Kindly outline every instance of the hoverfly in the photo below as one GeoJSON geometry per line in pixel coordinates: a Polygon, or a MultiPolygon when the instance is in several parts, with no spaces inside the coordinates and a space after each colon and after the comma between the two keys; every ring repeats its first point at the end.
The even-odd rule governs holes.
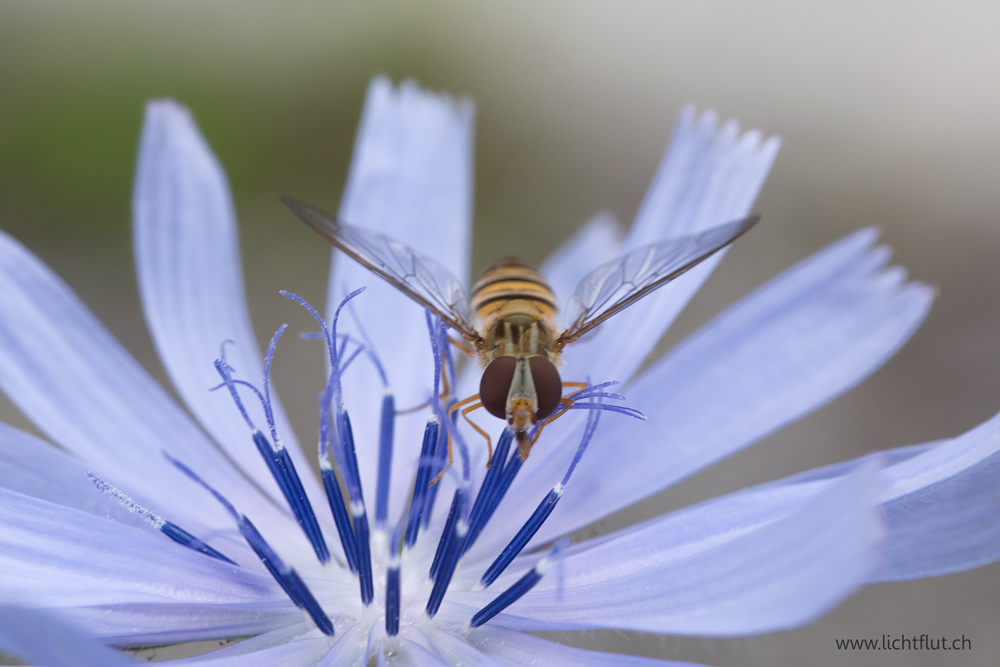
{"type": "MultiPolygon", "coordinates": [[[[736,240],[759,220],[757,215],[725,224],[697,234],[642,246],[589,272],[580,282],[566,306],[565,329],[560,330],[556,323],[557,306],[554,294],[541,274],[518,259],[504,258],[486,270],[473,287],[471,307],[458,280],[440,264],[400,242],[374,231],[343,223],[335,217],[290,198],[282,198],[295,214],[331,243],[450,325],[465,341],[452,341],[479,361],[484,370],[479,393],[452,405],[450,415],[459,409],[472,426],[490,442],[488,434],[468,419],[468,413],[481,407],[512,426],[522,460],[526,460],[542,427],[564,413],[553,414],[561,403],[571,405],[573,401],[562,396],[563,387],[585,388],[585,382],[562,382],[556,366],[563,348],[596,328],[601,323],[677,277],[736,240]],[[537,424],[533,438],[528,431],[537,424]]],[[[449,466],[453,458],[449,439],[449,466]]]]}

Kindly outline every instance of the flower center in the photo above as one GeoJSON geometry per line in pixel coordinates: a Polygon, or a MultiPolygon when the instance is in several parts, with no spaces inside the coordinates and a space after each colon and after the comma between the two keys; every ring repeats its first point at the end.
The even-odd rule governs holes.
{"type": "MultiPolygon", "coordinates": [[[[213,389],[227,388],[248,427],[254,442],[321,565],[346,568],[357,578],[363,611],[353,622],[377,622],[382,616],[388,637],[399,634],[400,621],[418,623],[436,617],[459,563],[484,530],[524,463],[518,449],[511,446],[516,430],[508,425],[499,439],[490,465],[474,495],[467,445],[449,415],[456,398],[440,394],[443,373],[449,373],[446,387],[456,386],[446,326],[427,312],[435,371],[432,396],[409,506],[394,526],[387,521],[395,406],[386,373],[358,321],[362,341],[337,334],[338,317],[363,288],[348,295],[337,309],[330,326],[302,297],[281,292],[305,307],[321,327],[318,335],[326,344],[329,371],[324,390],[320,393],[319,468],[343,553],[343,561],[332,556],[297,471],[275,427],[269,388],[269,371],[276,345],[287,325],[282,325],[270,342],[265,359],[262,389],[233,376],[233,369],[225,361],[225,341],[215,366],[223,382],[213,389]],[[344,370],[364,351],[372,361],[385,387],[381,410],[374,530],[370,529],[366,503],[361,484],[351,422],[342,399],[340,379],[344,370]],[[450,444],[457,450],[460,465],[450,471],[459,478],[442,531],[434,543],[429,530],[439,488],[435,481],[450,465],[448,455],[450,444]],[[267,433],[252,422],[240,396],[238,389],[249,389],[261,403],[267,423],[267,433]]],[[[577,451],[561,482],[550,490],[514,537],[479,578],[476,589],[489,588],[523,550],[553,511],[594,433],[602,411],[610,410],[643,419],[635,409],[606,405],[603,400],[624,398],[606,391],[613,381],[576,391],[561,409],[587,409],[590,413],[577,451]]],[[[193,470],[164,453],[174,465],[215,497],[232,515],[242,536],[295,605],[307,613],[320,631],[333,637],[335,626],[297,571],[286,563],[249,520],[193,470]]],[[[521,577],[465,622],[464,627],[479,627],[533,588],[558,556],[567,540],[562,540],[521,577]]],[[[118,490],[91,475],[94,484],[132,511],[139,513],[174,541],[217,559],[234,562],[188,532],[141,507],[118,490]]]]}

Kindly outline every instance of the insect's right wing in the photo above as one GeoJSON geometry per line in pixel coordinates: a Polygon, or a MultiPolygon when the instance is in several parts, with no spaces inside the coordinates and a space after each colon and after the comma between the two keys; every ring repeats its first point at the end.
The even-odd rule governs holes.
{"type": "Polygon", "coordinates": [[[467,299],[457,278],[441,265],[400,242],[371,230],[342,223],[332,216],[291,198],[283,197],[282,201],[307,224],[334,245],[374,273],[380,276],[422,306],[429,309],[468,340],[474,342],[479,340],[480,336],[469,322],[469,311],[467,299]]]}
{"type": "Polygon", "coordinates": [[[563,314],[569,327],[554,341],[558,349],[578,339],[612,316],[674,279],[732,242],[756,223],[760,216],[754,216],[728,223],[691,236],[669,240],[641,247],[617,259],[600,266],[581,279],[563,314]]]}

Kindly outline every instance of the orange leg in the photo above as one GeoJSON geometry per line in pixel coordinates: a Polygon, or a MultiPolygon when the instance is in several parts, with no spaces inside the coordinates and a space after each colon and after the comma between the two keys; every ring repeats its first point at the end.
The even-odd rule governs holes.
{"type": "MultiPolygon", "coordinates": [[[[530,446],[533,446],[538,439],[544,427],[558,418],[566,414],[575,402],[571,399],[564,397],[560,399],[560,404],[568,406],[566,410],[559,411],[542,421],[531,441],[530,446]]],[[[589,385],[584,382],[563,382],[561,386],[576,388],[573,393],[586,389],[589,385]]]]}
{"type": "MultiPolygon", "coordinates": [[[[444,359],[442,360],[441,367],[442,388],[438,398],[439,401],[443,401],[446,397],[450,395],[451,389],[449,385],[444,359]]],[[[394,414],[398,415],[409,414],[426,408],[431,405],[431,401],[430,400],[411,408],[400,410],[396,410],[394,414]]]]}
{"type": "Polygon", "coordinates": [[[528,447],[535,445],[534,444],[540,436],[545,426],[562,416],[574,405],[575,401],[568,398],[563,398],[559,401],[561,405],[568,405],[567,409],[555,413],[540,423],[528,447]]]}
{"type": "MultiPolygon", "coordinates": [[[[480,427],[469,418],[468,414],[473,411],[482,407],[482,402],[477,400],[480,396],[476,394],[454,404],[449,407],[449,420],[459,408],[464,419],[481,435],[486,439],[488,445],[489,455],[488,468],[492,461],[493,450],[490,436],[480,427]]],[[[447,439],[448,455],[448,462],[442,470],[428,485],[429,486],[438,482],[443,475],[453,463],[453,447],[450,432],[447,439]]]]}
{"type": "Polygon", "coordinates": [[[460,350],[465,354],[471,357],[475,355],[475,351],[469,343],[465,341],[459,340],[449,337],[448,341],[460,350]]]}

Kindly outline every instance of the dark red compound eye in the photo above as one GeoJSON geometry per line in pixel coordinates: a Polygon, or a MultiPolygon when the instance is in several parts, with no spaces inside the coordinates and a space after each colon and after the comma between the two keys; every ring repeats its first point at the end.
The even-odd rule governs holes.
{"type": "Polygon", "coordinates": [[[516,366],[516,361],[514,357],[501,356],[493,360],[486,368],[481,379],[480,388],[480,398],[485,409],[494,416],[502,419],[506,419],[506,403],[516,366]]]}
{"type": "Polygon", "coordinates": [[[536,418],[540,421],[550,416],[558,407],[562,393],[561,379],[557,370],[553,363],[543,357],[533,357],[529,359],[529,364],[538,399],[538,407],[536,418]]]}

